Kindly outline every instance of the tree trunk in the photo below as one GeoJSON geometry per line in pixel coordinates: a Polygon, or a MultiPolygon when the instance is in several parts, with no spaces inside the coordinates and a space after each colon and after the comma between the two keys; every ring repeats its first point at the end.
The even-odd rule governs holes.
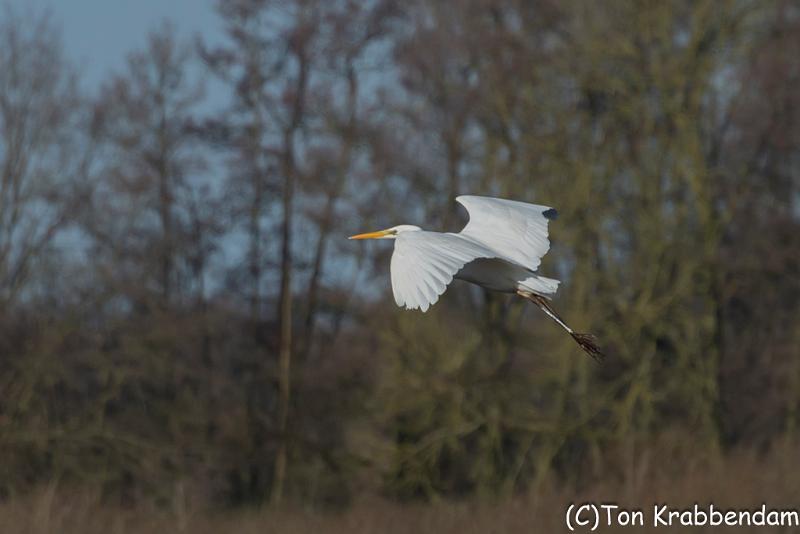
{"type": "Polygon", "coordinates": [[[262,177],[259,171],[255,171],[254,188],[254,196],[250,207],[249,220],[250,247],[249,254],[249,263],[248,270],[251,284],[250,307],[250,317],[254,330],[254,336],[257,340],[259,327],[261,302],[260,295],[260,283],[262,274],[261,269],[261,225],[260,220],[263,195],[262,177]]]}
{"type": "Polygon", "coordinates": [[[291,386],[292,328],[292,292],[291,285],[292,263],[292,235],[293,201],[296,167],[294,148],[294,139],[302,118],[308,69],[308,61],[302,46],[297,52],[299,67],[295,100],[292,107],[291,119],[283,134],[283,163],[284,183],[282,203],[283,207],[281,262],[281,281],[279,303],[280,331],[278,379],[279,383],[278,416],[278,431],[279,441],[275,460],[273,484],[271,498],[273,505],[278,505],[282,500],[286,476],[288,449],[288,422],[291,386]]]}
{"type": "Polygon", "coordinates": [[[161,292],[162,304],[165,308],[169,305],[172,295],[173,248],[174,244],[172,222],[172,193],[170,189],[169,162],[170,152],[168,135],[167,114],[164,103],[165,97],[159,92],[157,96],[160,104],[160,119],[158,128],[159,150],[156,168],[158,184],[158,208],[162,234],[161,239],[160,262],[161,292]]]}
{"type": "MultiPolygon", "coordinates": [[[[292,334],[292,308],[291,275],[292,262],[291,255],[291,236],[293,181],[291,173],[287,173],[285,179],[283,198],[284,219],[282,233],[281,281],[279,305],[280,329],[279,360],[278,378],[279,384],[278,415],[278,428],[279,442],[275,460],[273,485],[271,497],[273,504],[279,504],[282,498],[285,479],[288,450],[287,443],[287,431],[290,396],[292,334]]],[[[293,159],[289,153],[286,157],[288,163],[293,159]]]]}
{"type": "Polygon", "coordinates": [[[343,189],[351,160],[356,134],[358,81],[351,57],[347,65],[348,95],[348,119],[343,134],[343,147],[338,161],[336,177],[331,190],[328,196],[320,228],[320,235],[317,243],[309,286],[305,322],[305,341],[302,351],[302,360],[307,359],[310,354],[314,339],[320,281],[322,276],[327,243],[333,224],[335,212],[335,205],[343,189]]]}
{"type": "Polygon", "coordinates": [[[162,232],[161,255],[161,270],[162,302],[164,306],[168,306],[172,296],[172,290],[171,283],[173,267],[173,253],[172,249],[173,245],[171,210],[171,194],[169,188],[168,178],[165,162],[160,170],[159,183],[159,214],[161,221],[162,232]]]}

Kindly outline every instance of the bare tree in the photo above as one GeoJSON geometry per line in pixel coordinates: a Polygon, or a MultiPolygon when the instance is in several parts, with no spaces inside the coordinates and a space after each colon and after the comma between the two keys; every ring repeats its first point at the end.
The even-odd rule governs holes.
{"type": "Polygon", "coordinates": [[[80,134],[85,131],[85,106],[77,91],[75,74],[63,56],[58,32],[47,16],[23,18],[7,7],[0,21],[0,313],[23,293],[33,274],[57,236],[75,217],[89,169],[89,138],[80,134]]]}
{"type": "Polygon", "coordinates": [[[249,213],[250,273],[253,281],[251,313],[256,320],[260,313],[262,218],[267,190],[276,192],[281,215],[277,222],[280,237],[277,248],[279,288],[277,297],[278,339],[278,402],[275,431],[278,439],[274,465],[271,498],[276,503],[282,499],[286,471],[290,393],[291,389],[293,236],[295,192],[299,171],[297,160],[299,138],[307,110],[307,100],[310,72],[315,53],[313,42],[319,21],[317,11],[310,5],[299,3],[288,6],[287,12],[279,3],[255,1],[224,1],[219,3],[219,11],[228,24],[232,48],[204,52],[207,62],[213,70],[233,84],[236,89],[233,105],[237,118],[229,127],[232,132],[232,143],[245,170],[246,179],[253,194],[252,206],[249,213]]]}
{"type": "Polygon", "coordinates": [[[197,150],[197,142],[187,129],[204,94],[202,83],[190,74],[191,50],[189,46],[176,43],[172,26],[166,23],[149,35],[146,51],[132,53],[128,59],[127,70],[105,85],[96,110],[95,131],[106,143],[106,165],[101,183],[95,195],[95,209],[87,227],[95,239],[100,257],[106,257],[111,264],[128,265],[130,269],[110,269],[112,275],[133,298],[143,305],[152,290],[162,305],[170,304],[189,278],[198,281],[203,274],[192,274],[188,249],[192,234],[198,227],[196,193],[202,191],[202,173],[205,163],[197,150]],[[143,288],[144,294],[135,294],[143,288]]]}
{"type": "Polygon", "coordinates": [[[310,129],[306,157],[308,169],[302,183],[300,210],[304,218],[313,224],[316,235],[314,244],[308,246],[312,253],[304,255],[310,266],[306,296],[301,344],[298,350],[304,360],[309,357],[317,336],[316,326],[321,304],[331,306],[331,302],[324,299],[326,264],[331,255],[331,239],[338,232],[345,233],[344,221],[337,217],[340,205],[346,201],[355,210],[368,202],[363,198],[343,198],[349,187],[357,188],[371,172],[364,169],[365,156],[370,153],[366,148],[370,133],[377,130],[369,116],[373,108],[366,102],[376,91],[374,86],[364,90],[363,86],[375,81],[371,72],[363,72],[362,64],[368,62],[377,63],[382,57],[379,47],[386,42],[396,11],[392,2],[376,2],[361,4],[344,3],[329,6],[325,13],[325,24],[333,29],[327,36],[321,48],[319,69],[322,80],[313,86],[314,122],[310,129]]]}

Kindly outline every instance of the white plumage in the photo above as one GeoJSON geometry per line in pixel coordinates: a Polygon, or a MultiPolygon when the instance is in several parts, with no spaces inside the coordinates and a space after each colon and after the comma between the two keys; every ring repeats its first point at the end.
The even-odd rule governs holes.
{"type": "Polygon", "coordinates": [[[550,243],[548,237],[548,222],[557,216],[556,210],[550,207],[509,200],[476,196],[460,196],[455,199],[467,209],[470,219],[460,235],[485,243],[502,257],[532,271],[538,269],[542,257],[549,251],[550,243]]]}
{"type": "Polygon", "coordinates": [[[393,294],[397,305],[410,309],[419,309],[424,312],[440,298],[455,277],[494,291],[515,293],[535,303],[570,334],[589,354],[598,359],[602,356],[591,335],[575,333],[555,312],[547,301],[556,293],[559,281],[536,274],[542,257],[549,251],[548,222],[557,216],[555,208],[503,199],[475,196],[460,196],[455,199],[467,209],[470,220],[460,233],[444,233],[425,231],[414,225],[399,225],[385,230],[352,236],[351,239],[395,239],[395,246],[391,261],[391,277],[393,294]]]}
{"type": "Polygon", "coordinates": [[[459,196],[456,200],[466,208],[471,219],[460,233],[443,233],[423,231],[413,227],[401,227],[396,236],[395,247],[391,262],[392,287],[396,303],[409,309],[419,309],[424,312],[437,301],[454,278],[460,278],[495,291],[515,293],[518,289],[526,289],[550,295],[554,293],[559,281],[538,277],[534,272],[549,249],[547,212],[552,219],[556,211],[548,207],[501,199],[473,196],[459,196]]]}

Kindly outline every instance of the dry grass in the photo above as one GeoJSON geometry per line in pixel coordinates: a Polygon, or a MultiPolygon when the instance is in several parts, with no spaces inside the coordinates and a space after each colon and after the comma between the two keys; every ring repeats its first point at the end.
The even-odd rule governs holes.
{"type": "MultiPolygon", "coordinates": [[[[129,508],[101,506],[98,499],[87,494],[71,494],[53,487],[46,488],[34,495],[0,504],[0,532],[7,534],[75,533],[88,534],[122,534],[187,532],[200,534],[225,533],[356,533],[416,534],[426,532],[476,534],[516,532],[564,532],[564,513],[569,503],[582,501],[613,502],[632,508],[644,508],[648,517],[654,503],[668,503],[672,506],[681,507],[712,502],[717,506],[754,508],[764,502],[773,507],[800,507],[800,476],[796,472],[797,445],[774,451],[767,458],[759,458],[752,454],[735,454],[711,467],[691,466],[678,476],[671,475],[674,459],[663,458],[640,462],[634,483],[600,483],[577,494],[550,486],[523,496],[492,502],[441,502],[433,504],[400,504],[377,498],[363,498],[343,512],[314,512],[297,509],[269,510],[235,510],[224,512],[211,512],[186,506],[165,510],[151,507],[129,508]]],[[[736,532],[760,532],[758,527],[729,529],[736,532]]],[[[622,531],[648,532],[647,528],[618,528],[622,531]]],[[[684,532],[704,531],[683,527],[684,532]]],[[[598,532],[616,531],[602,528],[598,532]]]]}

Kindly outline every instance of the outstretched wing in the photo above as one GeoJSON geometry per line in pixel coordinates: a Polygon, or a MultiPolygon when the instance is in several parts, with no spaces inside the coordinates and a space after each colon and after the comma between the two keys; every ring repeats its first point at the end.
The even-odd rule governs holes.
{"type": "Polygon", "coordinates": [[[541,263],[541,259],[549,249],[550,243],[548,237],[548,222],[557,216],[556,210],[549,207],[502,199],[476,196],[460,196],[455,199],[466,208],[469,214],[469,221],[460,234],[477,241],[494,251],[497,257],[511,261],[532,271],[536,270],[541,263]]]}
{"type": "Polygon", "coordinates": [[[424,312],[438,300],[439,296],[443,294],[455,275],[464,265],[478,258],[495,257],[495,252],[483,245],[455,234],[445,234],[433,232],[416,231],[402,233],[397,236],[391,262],[391,276],[393,293],[398,306],[404,306],[408,309],[420,309],[424,312]]]}

